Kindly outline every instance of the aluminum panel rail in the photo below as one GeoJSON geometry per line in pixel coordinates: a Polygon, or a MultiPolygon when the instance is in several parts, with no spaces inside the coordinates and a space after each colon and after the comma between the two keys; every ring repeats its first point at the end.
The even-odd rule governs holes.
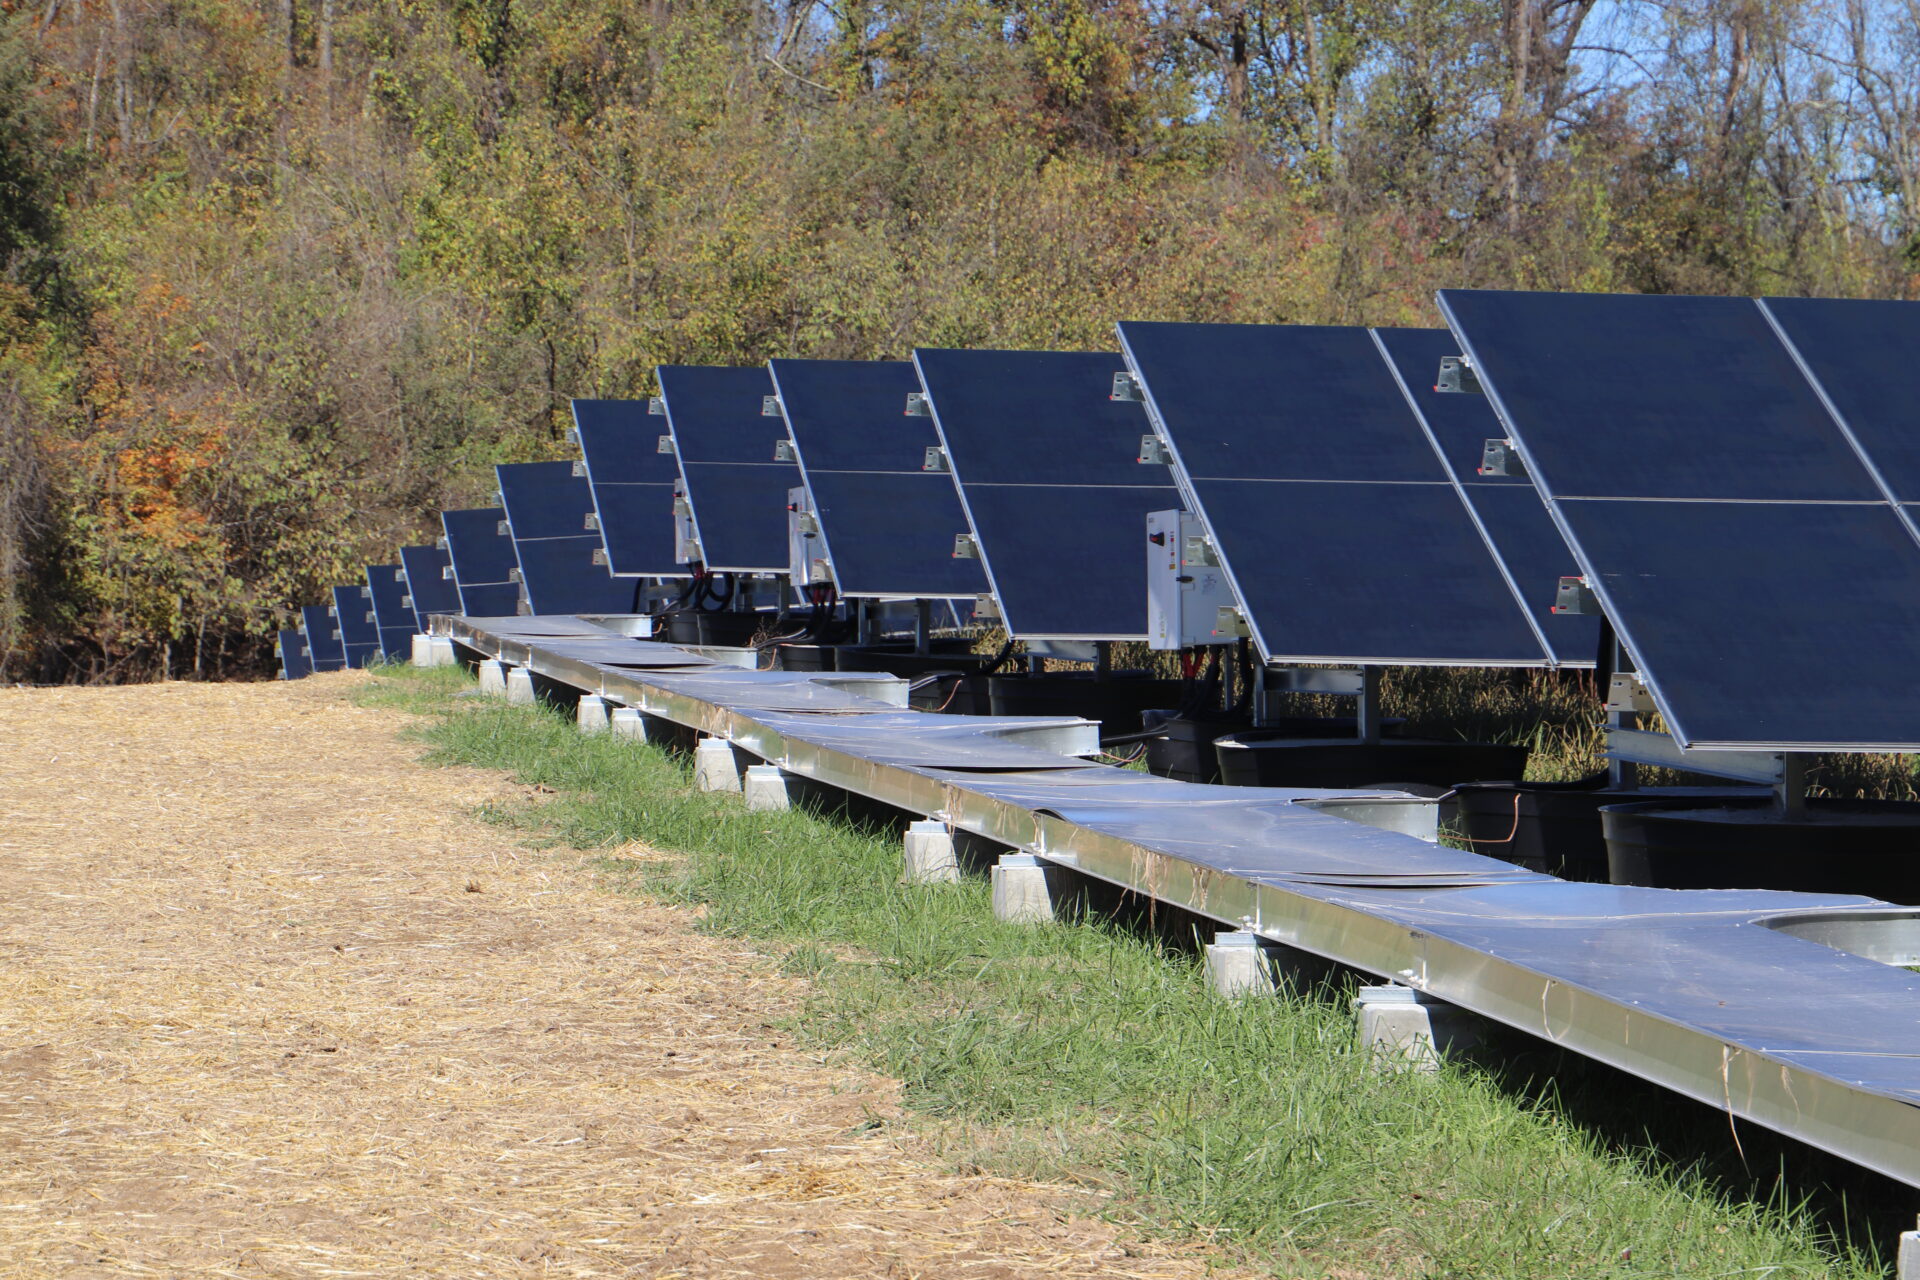
{"type": "Polygon", "coordinates": [[[1920,977],[1895,966],[1920,954],[1920,910],[1838,895],[1757,891],[1677,891],[1567,882],[1372,826],[1392,795],[1201,786],[1088,764],[1096,727],[1074,719],[958,717],[903,712],[893,677],[731,670],[659,644],[622,638],[577,619],[472,619],[435,616],[433,630],[466,648],[726,739],[796,774],[909,810],[1219,922],[1398,982],[1920,1187],[1920,977]]]}

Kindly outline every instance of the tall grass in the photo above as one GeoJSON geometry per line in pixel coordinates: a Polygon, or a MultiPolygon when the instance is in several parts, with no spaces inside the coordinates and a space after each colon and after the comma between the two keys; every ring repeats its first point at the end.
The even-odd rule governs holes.
{"type": "MultiPolygon", "coordinates": [[[[932,889],[901,886],[898,831],[885,823],[808,812],[747,813],[735,797],[693,793],[684,760],[629,742],[580,736],[560,714],[454,697],[458,676],[397,671],[380,677],[367,699],[428,714],[421,731],[433,760],[501,769],[554,792],[546,801],[488,815],[558,849],[577,849],[614,888],[702,906],[702,928],[753,940],[780,965],[813,980],[794,1034],[901,1079],[920,1127],[956,1165],[1071,1183],[1099,1195],[1108,1212],[1160,1232],[1202,1235],[1273,1274],[1482,1277],[1865,1276],[1882,1274],[1860,1205],[1819,1185],[1837,1166],[1742,1128],[1746,1168],[1731,1153],[1726,1118],[1528,1042],[1502,1041],[1480,1062],[1452,1062],[1435,1077],[1374,1074],[1356,1048],[1348,1008],[1326,994],[1226,1002],[1210,996],[1191,950],[1130,927],[1123,913],[1074,925],[1010,926],[994,921],[982,882],[932,889]],[[664,860],[625,853],[635,841],[678,855],[664,860]]],[[[1884,1202],[1895,1193],[1870,1178],[1851,1185],[1884,1202]]]]}

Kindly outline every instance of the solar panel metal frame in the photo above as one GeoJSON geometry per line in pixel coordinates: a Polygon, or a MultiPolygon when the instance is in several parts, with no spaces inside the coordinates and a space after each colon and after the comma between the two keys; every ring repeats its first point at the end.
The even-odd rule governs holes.
{"type": "Polygon", "coordinates": [[[415,633],[415,619],[412,610],[403,603],[406,597],[406,582],[401,566],[394,565],[370,565],[365,567],[367,585],[379,635],[381,653],[390,660],[401,661],[411,658],[411,638],[415,633]]]}
{"type": "Polygon", "coordinates": [[[1340,665],[1550,668],[1559,664],[1549,644],[1435,437],[1417,409],[1398,370],[1376,334],[1356,326],[1342,327],[1362,335],[1406,409],[1409,431],[1431,451],[1441,472],[1432,483],[1446,485],[1461,505],[1492,565],[1501,577],[1537,650],[1534,654],[1466,660],[1413,655],[1296,652],[1270,642],[1225,549],[1181,455],[1176,433],[1172,431],[1127,337],[1128,321],[1116,325],[1122,352],[1143,401],[1151,427],[1171,457],[1170,467],[1182,504],[1203,526],[1220,562],[1221,569],[1238,604],[1253,643],[1264,663],[1324,663],[1340,665]]]}
{"type": "Polygon", "coordinates": [[[604,564],[596,563],[596,552],[603,552],[603,541],[586,527],[593,508],[592,488],[586,479],[575,474],[571,461],[496,464],[495,471],[519,575],[522,603],[533,614],[629,614],[635,612],[634,597],[639,584],[613,577],[604,564]],[[581,570],[579,578],[566,576],[581,570]]]}
{"type": "Polygon", "coordinates": [[[709,572],[762,574],[786,577],[790,568],[785,520],[788,490],[801,483],[797,465],[773,458],[775,447],[786,436],[784,420],[765,416],[765,401],[776,389],[766,367],[665,365],[656,370],[688,520],[709,572]],[[764,520],[767,527],[743,534],[730,527],[726,516],[715,520],[715,484],[733,467],[752,468],[750,483],[766,482],[769,510],[752,514],[756,522],[764,520]],[[743,430],[736,436],[728,428],[716,432],[707,419],[708,405],[695,403],[697,383],[738,379],[739,386],[725,391],[740,398],[723,411],[743,424],[756,416],[765,428],[763,452],[743,430]],[[735,539],[766,538],[765,546],[751,548],[753,557],[731,553],[750,549],[737,544],[735,539]],[[700,490],[707,489],[709,522],[703,529],[700,517],[700,490]],[[675,386],[680,387],[680,409],[675,409],[675,386]],[[724,447],[708,449],[716,440],[724,447]]]}
{"type": "MultiPolygon", "coordinates": [[[[1637,638],[1630,610],[1622,612],[1608,587],[1605,574],[1562,507],[1566,498],[1557,491],[1482,359],[1450,296],[1474,291],[1439,290],[1436,302],[1488,398],[1578,565],[1587,588],[1593,594],[1675,742],[1683,749],[1776,753],[1889,751],[1906,752],[1920,750],[1920,723],[1914,738],[1895,740],[1824,739],[1820,740],[1698,738],[1689,734],[1656,667],[1637,638]]],[[[1812,497],[1643,497],[1623,494],[1611,500],[1677,505],[1686,502],[1789,507],[1843,506],[1870,510],[1886,505],[1912,541],[1920,541],[1920,535],[1879,472],[1768,309],[1755,300],[1742,299],[1755,307],[1763,323],[1772,333],[1779,354],[1785,357],[1825,412],[1828,421],[1849,446],[1853,458],[1880,493],[1882,501],[1812,497]]],[[[1607,499],[1607,495],[1572,495],[1589,501],[1607,499]]]]}
{"type": "Polygon", "coordinates": [[[952,537],[969,518],[952,482],[924,469],[925,450],[941,443],[937,430],[904,412],[908,395],[922,389],[912,361],[838,361],[775,359],[768,366],[777,401],[799,469],[808,512],[814,516],[822,554],[839,596],[885,600],[974,599],[990,590],[987,575],[979,563],[952,556],[952,537]],[[955,496],[952,512],[918,506],[909,513],[915,519],[947,520],[932,534],[937,554],[947,562],[928,565],[927,578],[949,580],[912,587],[903,581],[890,590],[860,579],[866,571],[858,541],[881,536],[872,520],[863,529],[859,512],[830,518],[815,485],[816,478],[831,475],[912,476],[911,488],[930,490],[926,497],[955,496]],[[841,432],[834,411],[817,412],[807,403],[804,387],[793,385],[805,374],[824,371],[821,366],[844,366],[877,379],[894,374],[897,385],[873,389],[886,403],[851,406],[842,412],[863,416],[889,414],[903,440],[902,457],[912,465],[883,466],[880,459],[853,457],[861,451],[852,442],[833,438],[841,432]],[[843,545],[852,546],[853,582],[835,556],[830,522],[848,536],[843,545]],[[828,462],[867,461],[867,468],[838,465],[809,466],[809,439],[814,440],[816,460],[825,455],[828,462]],[[818,447],[825,440],[832,440],[832,453],[818,447]],[[783,368],[788,374],[786,387],[780,381],[783,368]],[[956,582],[951,579],[971,576],[970,582],[956,582]],[[789,403],[798,394],[798,406],[789,403]]]}
{"type": "MultiPolygon", "coordinates": [[[[1125,362],[1118,352],[1008,351],[916,348],[912,355],[927,407],[939,437],[991,594],[1009,635],[1024,640],[1080,642],[1146,640],[1148,611],[1145,514],[1155,506],[1142,506],[1135,547],[1139,555],[1137,630],[1063,630],[1024,626],[1008,604],[1000,575],[995,574],[993,538],[982,534],[974,499],[985,496],[984,488],[1009,488],[1012,481],[977,481],[984,492],[971,495],[959,455],[971,453],[970,449],[956,450],[957,418],[950,405],[944,418],[936,389],[927,381],[926,357],[956,355],[966,359],[1002,357],[1085,357],[1109,361],[1114,375],[1125,371],[1125,362]]],[[[1062,488],[1163,490],[1168,505],[1179,505],[1180,491],[1171,479],[1134,485],[1109,482],[1035,484],[1034,488],[1062,488]]],[[[1138,429],[1129,430],[1135,443],[1131,451],[1145,476],[1156,474],[1137,458],[1137,440],[1148,424],[1143,414],[1138,429]]],[[[1007,556],[1008,547],[1000,547],[1004,563],[1039,553],[1035,548],[1022,548],[1007,556]]],[[[1101,399],[1089,399],[1090,411],[1100,406],[1101,399]]]]}
{"type": "Polygon", "coordinates": [[[616,577],[676,578],[689,576],[690,570],[675,557],[673,500],[680,474],[676,458],[660,453],[657,444],[666,416],[652,413],[650,400],[571,399],[570,408],[609,573],[616,577]],[[633,438],[621,441],[621,433],[633,438]]]}
{"type": "Polygon", "coordinates": [[[432,544],[402,546],[399,556],[417,631],[423,634],[431,633],[430,619],[433,614],[457,615],[462,612],[458,589],[451,576],[452,560],[446,549],[432,544]]]}

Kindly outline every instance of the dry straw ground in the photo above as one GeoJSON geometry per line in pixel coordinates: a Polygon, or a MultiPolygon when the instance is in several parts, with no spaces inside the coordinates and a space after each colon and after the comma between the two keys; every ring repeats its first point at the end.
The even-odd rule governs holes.
{"type": "Polygon", "coordinates": [[[350,706],[356,674],[283,684],[0,690],[0,1276],[738,1276],[1185,1277],[1206,1271],[1205,1258],[1144,1244],[1074,1211],[1065,1190],[945,1174],[885,1121],[897,1112],[892,1083],[825,1062],[784,1042],[773,1023],[793,1010],[800,988],[733,944],[696,933],[686,913],[602,891],[574,855],[528,852],[468,813],[525,791],[492,774],[417,765],[399,714],[350,706]]]}

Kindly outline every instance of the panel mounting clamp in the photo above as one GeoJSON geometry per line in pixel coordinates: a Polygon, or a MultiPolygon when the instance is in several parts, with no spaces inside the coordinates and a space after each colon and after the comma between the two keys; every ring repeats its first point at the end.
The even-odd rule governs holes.
{"type": "Polygon", "coordinates": [[[1237,607],[1231,606],[1221,606],[1217,612],[1214,634],[1225,637],[1248,637],[1250,633],[1246,620],[1237,607]]]}
{"type": "Polygon", "coordinates": [[[761,415],[767,417],[782,417],[783,413],[781,401],[779,395],[764,395],[762,402],[761,415]]]}
{"type": "Polygon", "coordinates": [[[776,462],[797,462],[797,453],[791,440],[779,440],[775,442],[773,457],[776,462]]]}
{"type": "Polygon", "coordinates": [[[1559,581],[1555,602],[1550,611],[1555,615],[1600,616],[1602,612],[1595,595],[1583,576],[1562,576],[1559,581]]]}
{"type": "Polygon", "coordinates": [[[672,436],[663,434],[658,437],[656,448],[656,453],[669,455],[677,453],[672,436]]]}
{"type": "Polygon", "coordinates": [[[1484,476],[1527,478],[1528,474],[1524,463],[1508,438],[1490,438],[1484,441],[1481,462],[1477,470],[1479,475],[1484,476]]]}
{"type": "Polygon", "coordinates": [[[1142,436],[1137,461],[1142,464],[1156,464],[1171,465],[1171,455],[1164,442],[1155,434],[1149,433],[1142,436]]]}
{"type": "Polygon", "coordinates": [[[1483,388],[1468,358],[1463,356],[1442,357],[1434,391],[1442,393],[1483,394],[1483,388]]]}
{"type": "Polygon", "coordinates": [[[662,416],[666,415],[666,406],[663,398],[657,396],[648,398],[648,415],[662,416]]]}
{"type": "Polygon", "coordinates": [[[1138,378],[1130,372],[1116,372],[1113,376],[1110,400],[1116,402],[1127,402],[1144,403],[1144,394],[1142,386],[1138,378]]]}
{"type": "Polygon", "coordinates": [[[576,478],[586,478],[588,475],[587,466],[584,460],[577,460],[572,463],[571,475],[576,478]]]}
{"type": "Polygon", "coordinates": [[[980,556],[979,544],[973,534],[967,533],[955,535],[953,558],[979,560],[980,556]]]}
{"type": "Polygon", "coordinates": [[[904,412],[906,416],[925,417],[932,417],[930,398],[923,392],[909,392],[906,397],[904,412]]]}
{"type": "Polygon", "coordinates": [[[928,472],[939,472],[946,473],[951,471],[949,460],[944,448],[940,446],[929,446],[925,448],[922,470],[928,472]]]}

